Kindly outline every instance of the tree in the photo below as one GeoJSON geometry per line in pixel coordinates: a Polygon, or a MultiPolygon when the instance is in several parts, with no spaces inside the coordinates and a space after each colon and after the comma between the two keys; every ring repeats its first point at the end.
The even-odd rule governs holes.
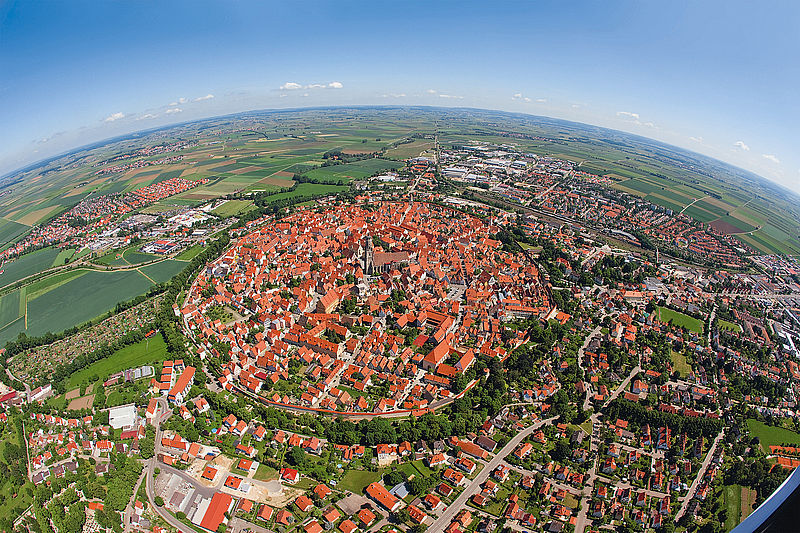
{"type": "Polygon", "coordinates": [[[154,443],[153,439],[145,437],[139,440],[140,455],[144,459],[148,459],[153,457],[154,453],[154,443]]]}
{"type": "Polygon", "coordinates": [[[158,506],[160,507],[164,505],[164,501],[162,497],[160,496],[156,496],[154,499],[154,503],[158,506]]]}
{"type": "Polygon", "coordinates": [[[286,459],[292,466],[301,467],[306,461],[306,453],[302,449],[297,446],[293,446],[286,455],[286,459]]]}

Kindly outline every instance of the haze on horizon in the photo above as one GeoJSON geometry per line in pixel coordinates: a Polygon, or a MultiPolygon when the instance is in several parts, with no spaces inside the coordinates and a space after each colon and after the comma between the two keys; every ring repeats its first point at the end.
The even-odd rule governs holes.
{"type": "Polygon", "coordinates": [[[800,106],[794,94],[799,81],[800,5],[786,1],[763,6],[739,1],[660,5],[629,1],[607,3],[513,2],[488,8],[479,2],[408,2],[400,5],[348,2],[260,3],[245,1],[223,7],[210,2],[132,3],[0,3],[0,175],[85,144],[144,129],[247,110],[339,105],[413,105],[475,107],[549,116],[626,131],[696,151],[755,172],[800,193],[800,159],[796,147],[800,106]]]}

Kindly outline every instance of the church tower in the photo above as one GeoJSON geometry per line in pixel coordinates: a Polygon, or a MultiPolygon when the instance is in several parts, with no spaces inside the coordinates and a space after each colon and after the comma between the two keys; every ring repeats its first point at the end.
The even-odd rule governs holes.
{"type": "Polygon", "coordinates": [[[364,268],[364,272],[368,275],[374,275],[374,244],[372,239],[370,235],[366,235],[365,238],[366,242],[364,248],[364,256],[363,260],[364,268]]]}

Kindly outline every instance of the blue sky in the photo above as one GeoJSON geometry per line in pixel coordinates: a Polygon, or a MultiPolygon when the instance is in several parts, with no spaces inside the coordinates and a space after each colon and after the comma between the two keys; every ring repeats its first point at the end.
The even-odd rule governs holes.
{"type": "Polygon", "coordinates": [[[0,1],[0,173],[89,142],[140,129],[243,110],[342,104],[412,104],[462,106],[525,112],[574,120],[628,131],[698,151],[746,168],[800,192],[799,104],[800,70],[800,2],[527,1],[523,2],[345,2],[207,2],[194,0],[189,2],[16,2],[0,1]]]}

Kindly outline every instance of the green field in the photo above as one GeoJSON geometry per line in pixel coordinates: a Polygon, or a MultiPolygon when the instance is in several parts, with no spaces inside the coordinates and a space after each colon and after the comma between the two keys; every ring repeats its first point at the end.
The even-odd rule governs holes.
{"type": "Polygon", "coordinates": [[[52,264],[53,267],[58,266],[64,265],[67,259],[71,258],[75,254],[75,249],[71,248],[66,248],[61,250],[54,260],[52,264]]]}
{"type": "Polygon", "coordinates": [[[375,472],[359,470],[348,470],[336,487],[344,490],[348,490],[356,494],[363,494],[366,487],[371,483],[380,480],[380,472],[375,472]]]}
{"type": "Polygon", "coordinates": [[[340,179],[344,181],[362,179],[370,176],[378,172],[400,168],[404,164],[393,161],[378,159],[367,159],[360,161],[317,168],[307,172],[304,176],[310,179],[331,180],[340,179]]]}
{"type": "Polygon", "coordinates": [[[725,523],[725,530],[730,531],[739,524],[740,520],[739,519],[741,514],[742,488],[740,485],[724,485],[723,490],[724,508],[727,512],[727,515],[725,523]]]}
{"type": "Polygon", "coordinates": [[[3,328],[23,315],[20,309],[20,290],[18,289],[1,297],[0,298],[0,328],[3,328]]]}
{"type": "Polygon", "coordinates": [[[5,219],[0,219],[0,245],[4,245],[12,241],[29,230],[29,227],[23,224],[5,219]]]}
{"type": "Polygon", "coordinates": [[[214,209],[212,213],[218,216],[225,218],[238,215],[252,209],[253,205],[251,201],[235,200],[229,200],[220,206],[214,209]]]}
{"type": "Polygon", "coordinates": [[[0,332],[0,345],[17,337],[19,333],[24,331],[29,336],[39,336],[49,331],[55,333],[93,319],[111,310],[118,302],[129,300],[147,291],[153,284],[138,271],[103,272],[89,271],[86,273],[48,290],[34,299],[29,299],[27,306],[27,330],[25,330],[25,321],[19,320],[0,332]]]}
{"type": "MultiPolygon", "coordinates": [[[[77,269],[69,270],[45,277],[35,281],[25,286],[27,301],[30,301],[76,278],[86,274],[89,269],[77,269]]],[[[23,313],[24,311],[24,302],[23,304],[23,313]]]]}
{"type": "Polygon", "coordinates": [[[747,424],[751,437],[758,437],[761,445],[765,453],[769,453],[769,446],[776,445],[800,445],[800,434],[784,428],[769,426],[755,419],[747,419],[747,424]]]}
{"type": "Polygon", "coordinates": [[[154,264],[141,267],[138,269],[156,283],[163,283],[170,280],[172,277],[186,267],[187,263],[183,261],[175,260],[165,260],[154,264]]]}
{"type": "Polygon", "coordinates": [[[300,196],[310,196],[332,194],[348,190],[348,186],[340,185],[317,184],[305,183],[299,183],[294,191],[290,191],[279,193],[266,197],[266,201],[270,203],[289,198],[294,198],[300,196]]]}
{"type": "Polygon", "coordinates": [[[58,248],[47,248],[32,252],[10,262],[4,264],[2,268],[3,272],[0,276],[0,286],[6,286],[25,278],[51,268],[55,259],[59,254],[58,248]]]}
{"type": "Polygon", "coordinates": [[[163,338],[159,333],[150,338],[118,350],[108,358],[99,360],[71,375],[67,381],[67,389],[70,389],[96,376],[99,380],[104,380],[111,374],[127,369],[155,363],[166,358],[167,348],[163,338]]]}
{"type": "Polygon", "coordinates": [[[193,246],[184,250],[179,254],[176,257],[177,260],[181,260],[190,261],[204,250],[204,247],[199,244],[193,246]]]}
{"type": "Polygon", "coordinates": [[[703,322],[700,320],[685,314],[675,311],[671,309],[659,306],[657,309],[658,319],[663,322],[672,322],[674,326],[683,327],[699,334],[703,334],[703,322]]]}

